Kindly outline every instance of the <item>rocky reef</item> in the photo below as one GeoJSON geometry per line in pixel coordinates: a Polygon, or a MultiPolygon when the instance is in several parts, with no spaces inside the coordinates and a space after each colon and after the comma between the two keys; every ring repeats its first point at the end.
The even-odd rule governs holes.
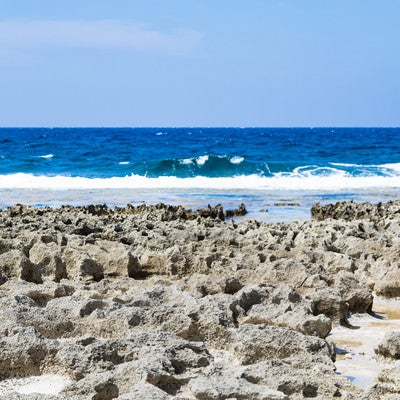
{"type": "Polygon", "coordinates": [[[243,205],[236,210],[225,211],[219,206],[193,211],[177,206],[158,205],[109,209],[103,205],[83,207],[40,208],[18,205],[0,212],[0,372],[2,380],[53,374],[69,377],[71,382],[56,394],[26,394],[9,391],[1,399],[87,400],[174,399],[222,400],[227,399],[394,399],[400,392],[398,368],[399,336],[391,335],[377,350],[377,354],[394,358],[392,367],[380,374],[376,385],[366,391],[355,387],[345,378],[335,373],[335,345],[326,339],[334,324],[346,325],[349,313],[366,313],[372,311],[373,293],[386,297],[400,297],[400,201],[375,205],[346,202],[328,206],[314,205],[310,221],[270,224],[239,218],[247,212],[243,205]]]}

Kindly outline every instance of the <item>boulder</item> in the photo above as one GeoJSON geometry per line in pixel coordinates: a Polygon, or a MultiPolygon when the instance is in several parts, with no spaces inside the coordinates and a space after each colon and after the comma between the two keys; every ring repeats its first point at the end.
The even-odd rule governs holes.
{"type": "Polygon", "coordinates": [[[89,374],[77,382],[71,384],[60,393],[61,396],[73,399],[74,397],[83,398],[90,400],[111,400],[117,398],[119,395],[119,390],[115,382],[115,378],[112,373],[108,372],[103,373],[89,374]]]}
{"type": "Polygon", "coordinates": [[[31,261],[22,251],[18,250],[11,250],[0,255],[0,271],[1,281],[3,282],[8,279],[22,279],[29,282],[42,283],[42,279],[41,272],[40,268],[35,265],[31,261]]]}
{"type": "Polygon", "coordinates": [[[377,279],[374,286],[375,292],[379,295],[389,298],[394,297],[400,297],[400,266],[399,264],[389,269],[389,270],[384,273],[381,279],[377,279]]]}
{"type": "Polygon", "coordinates": [[[347,315],[348,309],[348,305],[336,291],[330,288],[326,288],[317,291],[312,294],[312,308],[314,315],[318,315],[323,314],[331,319],[336,322],[345,323],[347,315]]]}
{"type": "Polygon", "coordinates": [[[43,337],[31,327],[25,328],[16,328],[9,332],[7,336],[2,336],[0,339],[1,356],[0,361],[0,373],[2,378],[7,378],[17,376],[39,375],[49,353],[48,345],[43,337]]]}
{"type": "Polygon", "coordinates": [[[312,336],[307,336],[292,330],[273,326],[253,325],[241,325],[237,331],[236,341],[233,345],[233,350],[240,362],[244,365],[252,364],[259,361],[288,358],[295,355],[306,354],[320,355],[335,360],[334,346],[325,340],[312,336]]]}
{"type": "Polygon", "coordinates": [[[236,378],[230,378],[219,380],[209,377],[198,377],[190,381],[189,388],[198,400],[217,400],[234,399],[243,400],[247,399],[262,400],[284,400],[289,398],[284,393],[269,388],[265,386],[251,383],[243,379],[236,378]]]}
{"type": "Polygon", "coordinates": [[[269,361],[263,361],[250,365],[246,366],[240,376],[250,382],[265,385],[271,388],[282,392],[294,398],[311,398],[315,397],[322,398],[332,398],[341,397],[351,384],[341,381],[339,377],[335,382],[335,374],[334,370],[325,368],[319,372],[317,368],[312,368],[312,373],[309,372],[306,361],[300,368],[294,367],[289,363],[279,360],[271,360],[269,361]]]}
{"type": "Polygon", "coordinates": [[[366,287],[362,287],[357,280],[355,276],[351,273],[343,270],[338,272],[335,278],[335,287],[341,296],[344,302],[348,303],[349,311],[354,312],[371,312],[372,310],[373,297],[370,289],[366,287]]]}
{"type": "Polygon", "coordinates": [[[141,382],[143,383],[139,383],[132,388],[129,393],[122,394],[118,396],[116,400],[138,400],[136,399],[145,400],[169,400],[175,398],[157,387],[146,382],[141,382]]]}
{"type": "Polygon", "coordinates": [[[382,341],[375,350],[376,353],[385,357],[391,358],[396,360],[400,359],[400,331],[394,331],[386,334],[382,341]]]}

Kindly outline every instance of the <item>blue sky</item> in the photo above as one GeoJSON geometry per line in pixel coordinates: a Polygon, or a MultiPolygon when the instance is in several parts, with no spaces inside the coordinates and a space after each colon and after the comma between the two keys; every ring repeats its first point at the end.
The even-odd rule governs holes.
{"type": "Polygon", "coordinates": [[[0,126],[400,126],[400,0],[90,0],[0,0],[0,126]]]}

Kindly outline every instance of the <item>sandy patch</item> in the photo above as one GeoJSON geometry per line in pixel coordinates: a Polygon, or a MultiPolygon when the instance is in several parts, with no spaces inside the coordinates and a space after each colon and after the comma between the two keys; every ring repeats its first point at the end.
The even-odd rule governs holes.
{"type": "Polygon", "coordinates": [[[0,381],[0,396],[14,392],[21,394],[29,394],[34,393],[43,394],[56,395],[73,381],[70,378],[59,375],[45,374],[45,375],[17,378],[11,378],[0,381]]]}
{"type": "Polygon", "coordinates": [[[377,358],[374,350],[382,340],[386,333],[396,330],[400,330],[400,301],[378,299],[374,299],[374,316],[366,314],[358,314],[352,315],[349,321],[353,328],[338,327],[334,328],[327,339],[335,343],[337,347],[337,360],[335,364],[338,373],[346,377],[356,386],[363,388],[367,388],[373,386],[377,375],[388,363],[381,357],[377,358]]]}

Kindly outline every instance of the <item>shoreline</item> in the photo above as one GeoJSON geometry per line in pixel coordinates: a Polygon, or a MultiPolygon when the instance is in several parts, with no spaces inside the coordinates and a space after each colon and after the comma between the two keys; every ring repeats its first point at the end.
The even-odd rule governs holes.
{"type": "MultiPolygon", "coordinates": [[[[315,205],[311,210],[314,220],[266,223],[243,217],[238,211],[233,219],[218,206],[192,211],[180,206],[156,205],[129,206],[112,210],[105,206],[42,208],[21,205],[0,211],[0,308],[1,312],[0,339],[4,350],[0,366],[3,382],[16,376],[33,377],[48,374],[70,380],[59,392],[39,397],[50,400],[105,398],[122,400],[130,398],[153,399],[221,399],[250,397],[256,399],[333,399],[340,395],[344,399],[389,399],[398,392],[396,370],[399,361],[386,356],[386,374],[379,373],[374,386],[361,390],[335,371],[335,346],[329,341],[333,326],[352,324],[350,316],[359,313],[366,315],[373,310],[373,293],[398,300],[400,293],[400,279],[397,268],[400,231],[400,201],[392,201],[381,204],[343,202],[330,206],[315,205]]],[[[24,399],[29,397],[8,393],[4,399],[24,399]]]]}
{"type": "Polygon", "coordinates": [[[0,189],[0,209],[4,210],[16,204],[24,204],[40,208],[47,207],[57,208],[67,205],[77,207],[82,207],[92,204],[107,204],[108,208],[125,207],[128,203],[134,206],[145,205],[153,205],[161,203],[193,209],[203,208],[209,205],[223,204],[224,208],[231,209],[242,203],[246,204],[249,219],[274,223],[281,222],[306,221],[311,218],[310,209],[316,202],[324,205],[341,201],[353,201],[359,203],[369,202],[374,203],[400,199],[400,188],[375,188],[347,190],[315,191],[304,189],[300,191],[292,190],[256,190],[238,189],[234,191],[230,190],[182,189],[156,189],[152,190],[140,189],[104,189],[84,189],[67,190],[59,189],[55,190],[41,189],[0,189]]]}

